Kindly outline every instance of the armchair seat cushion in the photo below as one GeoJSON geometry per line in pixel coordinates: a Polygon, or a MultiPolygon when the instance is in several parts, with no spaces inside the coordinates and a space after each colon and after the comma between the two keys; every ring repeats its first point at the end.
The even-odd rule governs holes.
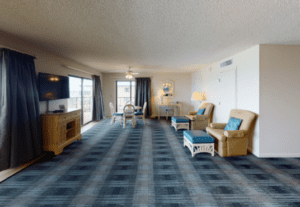
{"type": "Polygon", "coordinates": [[[135,112],[134,115],[143,115],[143,112],[135,112]]]}
{"type": "Polygon", "coordinates": [[[115,113],[112,115],[117,116],[123,116],[123,113],[115,113]]]}
{"type": "Polygon", "coordinates": [[[218,129],[224,129],[227,124],[228,123],[211,123],[210,126],[211,128],[218,129]]]}
{"type": "Polygon", "coordinates": [[[189,123],[189,119],[185,118],[187,117],[181,116],[172,116],[172,121],[174,121],[176,123],[189,123]]]}
{"type": "Polygon", "coordinates": [[[207,127],[206,129],[207,133],[218,139],[220,141],[225,142],[227,141],[227,137],[224,134],[224,130],[222,129],[214,129],[210,127],[207,127]]]}
{"type": "Polygon", "coordinates": [[[214,141],[215,139],[203,131],[201,130],[187,130],[183,132],[183,135],[192,143],[214,143],[214,141]]]}

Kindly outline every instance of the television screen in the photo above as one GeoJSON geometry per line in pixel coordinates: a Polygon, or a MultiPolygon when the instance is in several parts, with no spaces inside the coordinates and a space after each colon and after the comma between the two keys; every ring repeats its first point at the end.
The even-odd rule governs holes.
{"type": "Polygon", "coordinates": [[[39,73],[38,79],[39,83],[39,100],[41,101],[52,100],[69,98],[69,77],[55,75],[44,73],[39,73]]]}

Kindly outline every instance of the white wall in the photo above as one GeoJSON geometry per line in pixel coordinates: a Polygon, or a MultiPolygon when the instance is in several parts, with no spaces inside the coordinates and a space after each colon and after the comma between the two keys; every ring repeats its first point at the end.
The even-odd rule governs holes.
{"type": "Polygon", "coordinates": [[[299,137],[300,131],[300,112],[299,108],[300,96],[300,46],[267,45],[261,45],[260,50],[260,106],[260,157],[300,157],[300,141],[299,137]]]}
{"type": "MultiPolygon", "coordinates": [[[[218,81],[221,71],[232,69],[237,71],[236,84],[236,105],[238,109],[243,109],[251,111],[259,115],[259,49],[258,45],[249,49],[227,58],[218,62],[212,64],[192,74],[192,81],[191,92],[197,91],[201,92],[205,92],[207,96],[207,101],[215,104],[214,114],[213,118],[213,122],[217,122],[219,121],[218,117],[221,115],[229,116],[230,111],[221,111],[218,106],[220,101],[218,97],[218,93],[221,89],[219,87],[218,81]],[[233,64],[224,68],[220,68],[220,63],[227,60],[233,58],[233,64]]],[[[248,147],[255,155],[259,156],[259,119],[257,119],[255,127],[255,131],[250,134],[248,142],[248,147]]],[[[196,105],[194,102],[194,110],[196,110],[196,105]]]]}
{"type": "MultiPolygon", "coordinates": [[[[97,70],[90,68],[69,60],[57,56],[53,54],[48,52],[39,46],[33,45],[25,41],[14,36],[10,35],[0,32],[0,48],[5,48],[26,54],[32,55],[32,56],[36,57],[35,61],[36,73],[40,72],[53,74],[58,75],[66,76],[71,75],[88,78],[92,77],[91,73],[96,75],[100,75],[102,81],[102,74],[97,70]],[[67,65],[87,72],[82,72],[70,69],[63,66],[63,65],[67,65]]],[[[50,111],[59,109],[59,105],[63,104],[67,107],[67,99],[62,99],[58,100],[54,100],[49,102],[49,109],[50,111]]],[[[46,111],[46,101],[42,101],[40,104],[40,112],[43,113],[46,111]]]]}
{"type": "MultiPolygon", "coordinates": [[[[182,109],[182,115],[186,114],[192,109],[191,102],[191,74],[189,73],[144,73],[135,76],[138,77],[151,77],[151,112],[152,116],[157,116],[157,104],[159,101],[158,92],[162,87],[164,80],[170,80],[174,81],[175,89],[175,96],[173,97],[173,101],[178,101],[183,104],[182,109]]],[[[109,102],[116,103],[116,81],[129,80],[125,78],[125,74],[112,74],[105,73],[107,74],[103,74],[103,90],[105,109],[107,117],[112,115],[109,108],[109,102]]]]}

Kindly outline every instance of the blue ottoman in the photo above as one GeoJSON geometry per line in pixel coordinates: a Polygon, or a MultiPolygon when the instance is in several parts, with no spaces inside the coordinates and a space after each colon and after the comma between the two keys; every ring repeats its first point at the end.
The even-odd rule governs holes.
{"type": "Polygon", "coordinates": [[[175,128],[176,132],[178,129],[185,129],[189,130],[189,119],[183,116],[172,116],[172,123],[171,125],[175,128]]]}
{"type": "Polygon", "coordinates": [[[193,157],[198,153],[205,152],[211,153],[212,156],[214,156],[214,142],[215,138],[212,137],[203,131],[201,130],[193,130],[189,131],[185,131],[183,132],[184,140],[184,147],[187,146],[190,150],[192,154],[192,158],[193,157]]]}

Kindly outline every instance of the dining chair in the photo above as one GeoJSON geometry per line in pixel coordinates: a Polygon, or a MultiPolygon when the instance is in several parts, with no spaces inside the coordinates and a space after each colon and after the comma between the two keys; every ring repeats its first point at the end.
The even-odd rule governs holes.
{"type": "Polygon", "coordinates": [[[134,129],[135,127],[135,120],[134,109],[135,111],[134,105],[130,104],[128,104],[124,106],[123,111],[123,128],[125,128],[127,120],[132,120],[132,123],[134,129]]]}
{"type": "Polygon", "coordinates": [[[124,104],[127,105],[129,104],[134,105],[133,101],[128,101],[124,104]]]}
{"type": "Polygon", "coordinates": [[[123,117],[123,113],[116,113],[114,109],[114,106],[112,102],[110,102],[109,105],[111,112],[111,116],[112,116],[111,120],[111,124],[115,123],[116,120],[120,120],[120,124],[122,124],[123,117]]]}
{"type": "Polygon", "coordinates": [[[136,119],[137,118],[142,118],[144,123],[145,124],[146,124],[145,121],[145,113],[147,105],[147,102],[145,102],[143,107],[143,111],[141,112],[135,112],[134,114],[136,119]]]}
{"type": "Polygon", "coordinates": [[[166,117],[166,119],[167,121],[169,116],[173,116],[174,114],[175,109],[176,105],[176,103],[174,102],[168,102],[167,104],[166,113],[167,111],[166,117]]]}

